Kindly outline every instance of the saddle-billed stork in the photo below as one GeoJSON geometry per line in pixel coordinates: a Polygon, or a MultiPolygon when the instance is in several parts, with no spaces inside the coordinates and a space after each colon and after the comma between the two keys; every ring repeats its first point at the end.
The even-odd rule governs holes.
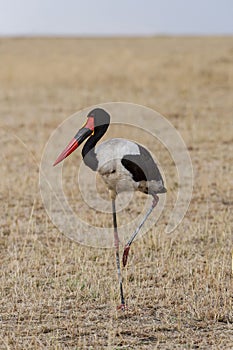
{"type": "Polygon", "coordinates": [[[147,149],[136,143],[125,139],[117,138],[110,139],[95,147],[97,143],[106,132],[110,123],[110,116],[103,108],[97,108],[88,113],[86,123],[78,132],[53,164],[54,166],[63,160],[73,152],[85,139],[89,138],[82,149],[82,156],[85,164],[94,171],[98,171],[109,189],[112,202],[112,209],[114,232],[114,242],[116,254],[116,260],[120,289],[121,304],[119,308],[125,310],[125,300],[124,298],[119,256],[119,238],[117,228],[116,207],[115,202],[117,194],[124,191],[140,191],[146,194],[152,195],[153,199],[151,207],[125,246],[123,256],[123,266],[127,264],[127,259],[130,246],[140,229],[154,208],[157,204],[159,199],[157,194],[166,192],[161,174],[156,164],[147,149]]]}

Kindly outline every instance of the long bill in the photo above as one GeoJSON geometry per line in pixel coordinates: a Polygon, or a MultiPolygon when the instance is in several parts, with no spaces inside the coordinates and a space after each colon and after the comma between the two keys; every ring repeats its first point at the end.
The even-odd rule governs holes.
{"type": "Polygon", "coordinates": [[[75,150],[76,150],[79,145],[87,138],[93,133],[94,129],[94,119],[93,117],[89,117],[87,122],[84,127],[81,128],[75,136],[66,147],[58,157],[54,163],[53,166],[55,166],[62,161],[67,157],[75,150]]]}

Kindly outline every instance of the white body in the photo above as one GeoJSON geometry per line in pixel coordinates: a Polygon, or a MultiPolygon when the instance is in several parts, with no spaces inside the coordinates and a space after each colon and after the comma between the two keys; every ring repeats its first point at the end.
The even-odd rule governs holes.
{"type": "Polygon", "coordinates": [[[115,138],[106,141],[99,145],[95,148],[95,152],[98,160],[98,168],[97,170],[100,174],[110,190],[114,191],[115,193],[119,193],[125,191],[133,191],[138,190],[146,193],[148,186],[152,191],[156,192],[163,186],[162,182],[153,180],[148,182],[144,181],[137,182],[133,180],[132,174],[125,168],[121,162],[121,159],[126,155],[140,155],[140,150],[137,144],[131,141],[124,139],[119,138],[115,138]]]}

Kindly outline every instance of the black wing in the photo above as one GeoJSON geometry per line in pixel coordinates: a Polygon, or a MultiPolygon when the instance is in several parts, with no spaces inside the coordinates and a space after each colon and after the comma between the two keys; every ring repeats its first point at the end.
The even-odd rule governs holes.
{"type": "Polygon", "coordinates": [[[134,155],[130,154],[126,155],[122,158],[121,162],[126,169],[132,174],[133,180],[136,182],[143,181],[151,181],[149,180],[162,181],[163,184],[163,180],[159,170],[157,166],[149,152],[145,148],[140,145],[138,145],[140,151],[140,155],[134,155]]]}

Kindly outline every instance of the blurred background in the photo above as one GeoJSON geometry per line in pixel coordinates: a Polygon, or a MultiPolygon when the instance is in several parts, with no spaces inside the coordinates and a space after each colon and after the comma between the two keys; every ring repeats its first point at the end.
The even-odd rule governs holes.
{"type": "Polygon", "coordinates": [[[148,35],[216,35],[232,34],[233,30],[233,4],[231,0],[204,0],[190,1],[180,0],[170,1],[148,0],[144,1],[122,0],[117,1],[99,0],[98,2],[93,0],[82,1],[78,0],[69,0],[68,2],[52,0],[49,1],[25,0],[20,1],[12,0],[0,2],[0,35],[26,36],[35,35],[48,35],[59,36],[70,35],[87,36],[148,35]]]}

